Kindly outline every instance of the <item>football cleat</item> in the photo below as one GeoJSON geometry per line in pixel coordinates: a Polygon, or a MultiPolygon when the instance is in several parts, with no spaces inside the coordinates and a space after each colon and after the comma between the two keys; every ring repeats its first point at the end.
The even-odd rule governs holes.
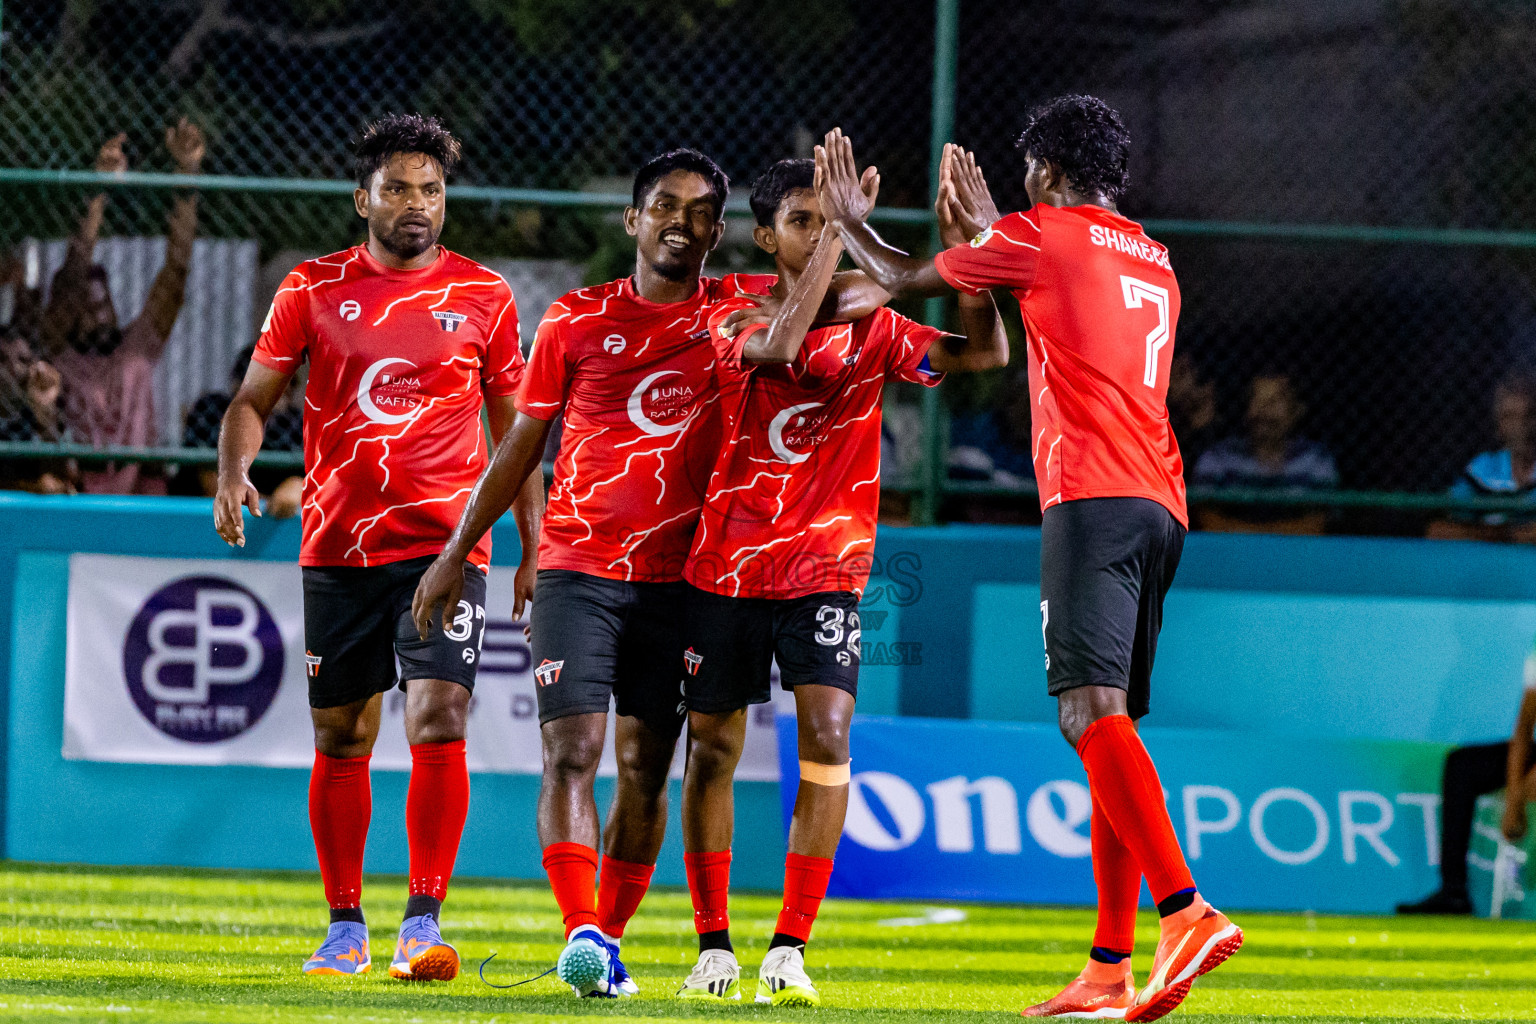
{"type": "Polygon", "coordinates": [[[391,978],[406,980],[429,980],[450,981],[458,975],[460,962],[456,950],[442,940],[438,922],[431,913],[403,920],[389,971],[391,978]]]}
{"type": "Polygon", "coordinates": [[[1127,1010],[1125,1020],[1129,1022],[1154,1021],[1172,1011],[1184,1000],[1195,980],[1225,961],[1241,947],[1243,939],[1242,931],[1224,915],[1206,903],[1204,915],[1183,932],[1164,937],[1158,944],[1152,974],[1147,985],[1138,993],[1134,1005],[1127,1010]]]}
{"type": "Polygon", "coordinates": [[[365,923],[340,921],[330,924],[325,940],[303,967],[303,973],[310,975],[350,975],[366,973],[371,967],[368,932],[365,923]]]}
{"type": "Polygon", "coordinates": [[[759,980],[755,998],[755,1003],[781,1006],[819,1006],[821,1001],[819,994],[805,970],[803,952],[799,947],[782,946],[769,949],[759,970],[759,980]]]}
{"type": "Polygon", "coordinates": [[[1123,979],[1113,984],[1094,983],[1080,975],[1053,998],[1026,1008],[1020,1015],[1027,1017],[1060,1017],[1072,1019],[1109,1020],[1124,1020],[1127,1011],[1134,1003],[1136,991],[1128,959],[1123,979]]]}
{"type": "Polygon", "coordinates": [[[677,995],[682,998],[726,1001],[741,1000],[741,994],[739,982],[740,968],[733,951],[720,949],[709,949],[701,952],[695,966],[685,980],[677,995]]]}
{"type": "Polygon", "coordinates": [[[560,979],[570,985],[579,997],[617,998],[609,983],[612,966],[608,948],[599,929],[593,926],[582,926],[572,932],[557,961],[556,972],[560,979]]]}
{"type": "Polygon", "coordinates": [[[601,937],[608,951],[610,960],[609,987],[615,997],[631,997],[639,994],[639,988],[620,958],[620,940],[607,936],[605,932],[601,937]]]}

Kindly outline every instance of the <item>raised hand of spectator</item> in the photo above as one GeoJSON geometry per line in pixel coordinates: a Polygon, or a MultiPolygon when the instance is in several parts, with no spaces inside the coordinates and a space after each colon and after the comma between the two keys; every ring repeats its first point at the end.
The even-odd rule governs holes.
{"type": "Polygon", "coordinates": [[[52,422],[55,416],[62,389],[62,377],[56,368],[44,361],[38,360],[32,366],[29,372],[26,385],[27,398],[35,417],[42,423],[52,422]]]}
{"type": "Polygon", "coordinates": [[[165,138],[166,147],[176,163],[179,173],[194,174],[198,172],[206,151],[206,139],[199,126],[183,115],[174,127],[167,128],[165,138]]]}
{"type": "Polygon", "coordinates": [[[119,133],[104,143],[98,152],[95,164],[95,170],[99,173],[119,174],[128,171],[128,162],[123,148],[127,138],[126,133],[119,133]]]}

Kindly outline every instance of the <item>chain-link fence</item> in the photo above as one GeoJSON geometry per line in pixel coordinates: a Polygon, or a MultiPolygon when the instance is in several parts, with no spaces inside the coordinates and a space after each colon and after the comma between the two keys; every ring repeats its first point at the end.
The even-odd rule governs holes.
{"type": "MultiPolygon", "coordinates": [[[[712,153],[742,188],[773,159],[806,153],[824,129],[840,123],[883,173],[882,205],[910,213],[881,227],[898,245],[926,248],[933,125],[976,149],[1004,206],[1023,204],[1014,139],[1031,105],[1063,91],[1095,92],[1120,109],[1133,135],[1132,189],[1122,207],[1171,248],[1184,296],[1171,408],[1199,495],[1231,513],[1257,484],[1274,511],[1248,520],[1291,527],[1310,504],[1335,508],[1325,527],[1419,532],[1477,453],[1510,449],[1517,489],[1536,442],[1536,395],[1495,422],[1495,383],[1536,359],[1531,247],[1536,246],[1535,9],[1496,0],[1338,0],[1328,3],[1137,0],[1020,4],[966,0],[785,0],[468,0],[380,4],[354,0],[12,0],[0,9],[0,319],[11,338],[33,331],[65,246],[101,185],[67,176],[93,168],[100,145],[122,131],[132,172],[173,171],[164,129],[185,114],[207,134],[186,303],[157,372],[152,447],[207,444],[186,417],[207,417],[233,366],[283,273],[300,259],[357,242],[361,227],[348,202],[349,142],[361,122],[391,109],[439,113],[465,142],[444,242],[507,273],[530,325],[561,288],[627,273],[634,251],[618,226],[616,202],[637,165],[657,150],[685,143],[712,153]],[[958,17],[953,53],[942,46],[944,18],[958,17]]],[[[888,479],[919,493],[918,515],[1026,520],[1031,517],[1027,408],[1019,408],[1018,367],[983,378],[951,381],[930,409],[903,392],[888,412],[888,479]]],[[[96,257],[124,322],[144,305],[181,193],[168,180],[135,178],[110,188],[96,257]]],[[[46,391],[11,340],[0,364],[0,432],[14,477],[47,464],[13,462],[48,431],[29,410],[46,391]]],[[[713,266],[764,266],[739,216],[713,266]]]]}

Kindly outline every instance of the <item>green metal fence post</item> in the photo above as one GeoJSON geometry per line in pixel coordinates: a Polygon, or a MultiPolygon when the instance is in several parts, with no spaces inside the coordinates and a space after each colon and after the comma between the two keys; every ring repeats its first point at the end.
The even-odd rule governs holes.
{"type": "MultiPolygon", "coordinates": [[[[936,193],[944,144],[951,141],[954,126],[959,0],[935,0],[935,32],[930,146],[930,194],[936,193]]],[[[934,388],[924,388],[922,396],[923,436],[922,490],[913,520],[923,526],[936,521],[942,497],[943,479],[945,473],[941,399],[934,388]]],[[[925,302],[924,319],[930,326],[943,327],[945,300],[933,297],[925,302]]],[[[930,234],[930,249],[936,252],[939,244],[937,222],[933,223],[930,234]]]]}

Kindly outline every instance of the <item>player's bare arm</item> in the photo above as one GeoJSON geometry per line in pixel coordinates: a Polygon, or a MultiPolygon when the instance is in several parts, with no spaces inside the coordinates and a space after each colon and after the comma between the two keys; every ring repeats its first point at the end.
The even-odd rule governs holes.
{"type": "Polygon", "coordinates": [[[823,209],[829,221],[837,226],[848,254],[876,285],[896,299],[945,295],[954,290],[942,277],[929,259],[918,258],[885,243],[864,218],[872,205],[865,196],[854,159],[851,141],[834,128],[815,151],[819,174],[823,182],[821,193],[823,209]]]}
{"type": "Polygon", "coordinates": [[[223,419],[219,435],[218,486],[214,502],[215,529],[232,546],[244,547],[242,507],[249,508],[253,515],[260,517],[260,494],[249,479],[250,465],[260,450],[267,420],[286,389],[292,374],[279,372],[253,360],[239,389],[231,401],[223,419]]]}
{"type": "Polygon", "coordinates": [[[823,233],[810,263],[794,283],[766,331],[758,331],[746,341],[742,351],[742,361],[758,364],[789,363],[798,355],[826,295],[826,291],[843,250],[835,230],[829,226],[823,233]]]}
{"type": "Polygon", "coordinates": [[[1527,772],[1530,756],[1533,732],[1536,728],[1536,689],[1526,689],[1508,747],[1506,794],[1501,830],[1508,840],[1515,843],[1523,838],[1527,830],[1526,802],[1534,795],[1531,786],[1533,776],[1527,772]]]}
{"type": "MultiPolygon", "coordinates": [[[[440,607],[456,607],[463,584],[463,565],[479,540],[513,504],[538,468],[551,423],[519,412],[498,444],[490,464],[475,486],[460,518],[443,551],[422,577],[413,599],[412,614],[421,638],[427,638],[433,612],[440,607]]],[[[523,543],[532,546],[536,541],[524,536],[523,543]]],[[[543,494],[540,486],[539,502],[542,507],[543,494]]],[[[525,527],[519,521],[520,536],[525,527]]]]}
{"type": "MultiPolygon", "coordinates": [[[[538,567],[538,544],[545,504],[542,466],[536,464],[512,504],[511,510],[518,529],[522,555],[514,580],[514,620],[521,619],[526,604],[532,599],[538,567]]],[[[517,416],[514,395],[488,396],[484,398],[493,446],[498,446],[517,416]]]]}

